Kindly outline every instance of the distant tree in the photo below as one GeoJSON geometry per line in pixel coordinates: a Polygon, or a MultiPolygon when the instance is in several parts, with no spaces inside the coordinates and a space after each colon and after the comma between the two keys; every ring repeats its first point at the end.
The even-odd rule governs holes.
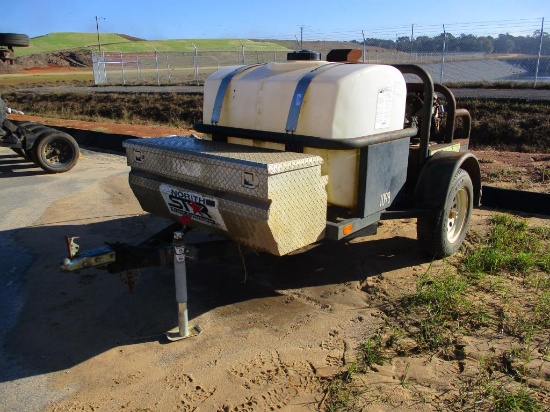
{"type": "Polygon", "coordinates": [[[481,51],[487,54],[493,53],[494,47],[493,42],[493,38],[489,36],[487,37],[482,37],[478,39],[480,44],[480,51],[481,51]]]}
{"type": "MultiPolygon", "coordinates": [[[[446,52],[487,53],[511,53],[538,54],[541,39],[540,34],[540,30],[535,30],[532,35],[526,36],[513,36],[508,33],[504,34],[499,34],[497,38],[490,36],[478,36],[471,34],[463,33],[456,37],[451,33],[441,33],[435,37],[423,36],[419,36],[413,40],[411,45],[411,39],[407,36],[400,36],[395,40],[372,38],[365,39],[365,45],[389,49],[396,49],[400,51],[407,52],[412,51],[422,53],[441,53],[443,48],[443,43],[445,40],[446,52]]],[[[548,33],[544,31],[542,41],[542,55],[550,55],[550,37],[548,33]]],[[[363,41],[351,40],[355,44],[363,44],[363,41]]]]}
{"type": "Polygon", "coordinates": [[[398,37],[396,46],[397,50],[406,52],[410,52],[411,48],[411,44],[410,37],[406,36],[400,36],[402,37],[398,37]]]}
{"type": "Polygon", "coordinates": [[[457,39],[457,51],[464,52],[476,52],[480,50],[480,43],[479,39],[475,36],[471,34],[466,34],[462,33],[457,39]]]}
{"type": "Polygon", "coordinates": [[[494,53],[510,53],[514,52],[515,48],[515,44],[514,37],[509,34],[500,34],[494,42],[494,53]]]}

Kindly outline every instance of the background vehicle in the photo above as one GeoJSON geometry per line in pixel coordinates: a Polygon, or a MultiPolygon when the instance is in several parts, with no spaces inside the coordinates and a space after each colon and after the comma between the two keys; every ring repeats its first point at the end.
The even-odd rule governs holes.
{"type": "MultiPolygon", "coordinates": [[[[13,122],[8,119],[8,115],[11,111],[4,102],[0,97],[0,147],[9,147],[22,157],[32,161],[48,173],[59,173],[68,171],[77,163],[79,156],[79,147],[74,138],[68,134],[40,124],[31,122],[13,122]]],[[[23,34],[0,33],[0,60],[13,64],[14,54],[13,47],[24,47],[29,46],[29,37],[23,34]]]]}

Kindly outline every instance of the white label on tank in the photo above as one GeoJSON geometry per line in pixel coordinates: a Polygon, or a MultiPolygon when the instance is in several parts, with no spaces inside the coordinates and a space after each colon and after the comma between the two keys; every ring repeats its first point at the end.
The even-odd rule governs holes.
{"type": "Polygon", "coordinates": [[[227,231],[227,229],[218,208],[218,200],[214,198],[205,196],[201,194],[186,191],[179,188],[164,184],[160,185],[160,191],[167,206],[171,213],[177,216],[188,216],[193,220],[207,225],[217,227],[227,231]]]}
{"type": "Polygon", "coordinates": [[[194,177],[200,176],[202,171],[202,167],[200,163],[193,162],[180,159],[173,159],[172,161],[173,167],[173,171],[177,173],[194,177]]]}
{"type": "Polygon", "coordinates": [[[378,92],[376,112],[375,121],[375,129],[381,129],[390,127],[392,111],[393,103],[393,98],[394,92],[393,87],[387,87],[382,89],[378,92]]]}

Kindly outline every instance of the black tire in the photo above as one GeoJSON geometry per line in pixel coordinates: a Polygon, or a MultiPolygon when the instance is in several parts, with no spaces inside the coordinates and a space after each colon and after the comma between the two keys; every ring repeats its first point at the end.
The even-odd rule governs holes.
{"type": "Polygon", "coordinates": [[[35,143],[32,150],[36,164],[49,173],[60,173],[65,172],[74,167],[78,160],[79,156],[79,148],[77,143],[72,136],[54,129],[50,129],[50,131],[41,134],[35,143]]]}
{"type": "Polygon", "coordinates": [[[41,124],[29,121],[18,121],[20,122],[15,122],[17,125],[31,131],[37,127],[42,126],[41,124]]]}
{"type": "Polygon", "coordinates": [[[28,47],[30,43],[28,36],[24,34],[4,33],[0,33],[0,46],[17,47],[28,47]]]}
{"type": "Polygon", "coordinates": [[[473,185],[469,175],[464,169],[460,169],[453,178],[450,184],[450,189],[443,210],[435,211],[424,215],[420,215],[417,220],[417,235],[420,247],[423,251],[432,257],[440,258],[452,255],[457,251],[463,242],[469,227],[473,206],[473,185]]]}
{"type": "Polygon", "coordinates": [[[45,135],[50,132],[55,131],[55,129],[50,128],[41,124],[32,122],[27,122],[31,124],[22,126],[27,130],[28,130],[37,136],[37,141],[36,139],[31,149],[23,149],[27,159],[30,160],[39,166],[40,166],[36,157],[35,149],[39,139],[45,135]]]}

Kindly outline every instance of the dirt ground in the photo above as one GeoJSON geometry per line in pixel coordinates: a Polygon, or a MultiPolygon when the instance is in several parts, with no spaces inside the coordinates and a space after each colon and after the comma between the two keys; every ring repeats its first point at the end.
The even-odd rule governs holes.
{"type": "MultiPolygon", "coordinates": [[[[190,263],[188,270],[190,323],[199,324],[204,332],[197,337],[169,344],[162,333],[177,325],[173,275],[170,269],[141,269],[118,276],[95,270],[66,275],[58,270],[58,262],[65,254],[62,236],[68,234],[80,236],[83,249],[100,245],[105,240],[138,243],[167,223],[143,212],[130,190],[125,173],[80,188],[76,194],[58,200],[28,225],[32,229],[18,232],[17,241],[33,252],[34,261],[24,276],[25,302],[17,324],[5,340],[8,358],[23,365],[27,375],[16,377],[8,383],[17,386],[19,381],[34,376],[45,377],[45,383],[32,394],[43,401],[20,409],[54,411],[270,411],[313,411],[326,409],[326,389],[330,379],[353,363],[360,343],[386,326],[384,306],[415,290],[416,280],[430,268],[437,271],[454,260],[432,262],[418,251],[415,218],[382,222],[377,235],[342,243],[324,243],[307,251],[279,258],[266,255],[247,255],[244,264],[238,257],[190,263]],[[123,280],[136,279],[135,291],[130,294],[123,280]]],[[[458,393],[460,379],[475,374],[480,360],[496,352],[505,344],[500,336],[469,337],[463,344],[465,357],[459,360],[439,353],[417,354],[410,350],[406,356],[396,357],[362,377],[365,411],[441,411],[443,400],[458,393]],[[406,374],[408,385],[401,380],[406,374]]],[[[550,193],[549,155],[486,151],[476,152],[483,169],[484,183],[550,193]]],[[[137,130],[127,125],[95,124],[96,130],[138,135],[188,134],[189,130],[137,130]]],[[[470,233],[485,232],[492,210],[475,209],[470,233]]],[[[543,362],[533,383],[550,391],[550,368],[543,362]]],[[[528,217],[530,224],[550,226],[546,217],[528,217]]],[[[96,160],[84,158],[78,168],[96,160]]]]}
{"type": "MultiPolygon", "coordinates": [[[[361,342],[377,333],[385,324],[384,305],[414,290],[417,279],[430,268],[442,267],[449,262],[428,260],[417,250],[415,218],[383,222],[377,235],[342,243],[325,243],[299,254],[278,258],[263,254],[245,257],[246,273],[239,258],[192,262],[188,268],[190,317],[192,324],[199,324],[204,332],[197,337],[169,344],[162,333],[177,325],[172,271],[165,269],[145,269],[121,275],[123,280],[130,276],[138,281],[133,294],[117,276],[96,270],[72,274],[59,273],[58,262],[65,254],[62,236],[68,234],[80,236],[83,249],[100,245],[105,240],[139,242],[167,222],[144,213],[133,196],[124,173],[81,188],[76,194],[58,200],[16,237],[19,244],[34,252],[34,260],[24,279],[26,301],[16,326],[9,334],[6,344],[8,356],[26,367],[27,376],[15,377],[9,385],[29,376],[43,376],[47,382],[33,394],[43,401],[43,406],[23,409],[54,411],[266,411],[270,410],[311,411],[325,409],[325,391],[330,378],[351,365],[361,342]]],[[[504,344],[498,335],[488,339],[472,338],[464,343],[466,358],[458,360],[431,353],[397,357],[362,377],[367,396],[365,411],[439,411],[442,400],[458,391],[458,379],[474,373],[480,360],[504,344]],[[409,384],[403,385],[400,378],[406,373],[409,384]]],[[[475,210],[471,232],[483,231],[491,211],[475,210]]],[[[547,385],[550,374],[547,364],[541,369],[540,385],[547,385]]],[[[84,167],[91,162],[105,162],[84,157],[77,167],[84,167]]],[[[532,224],[548,225],[548,219],[530,218],[532,224]]]]}
{"type": "Polygon", "coordinates": [[[483,184],[492,186],[545,193],[550,193],[550,154],[510,152],[490,150],[474,151],[481,164],[483,184]]]}

